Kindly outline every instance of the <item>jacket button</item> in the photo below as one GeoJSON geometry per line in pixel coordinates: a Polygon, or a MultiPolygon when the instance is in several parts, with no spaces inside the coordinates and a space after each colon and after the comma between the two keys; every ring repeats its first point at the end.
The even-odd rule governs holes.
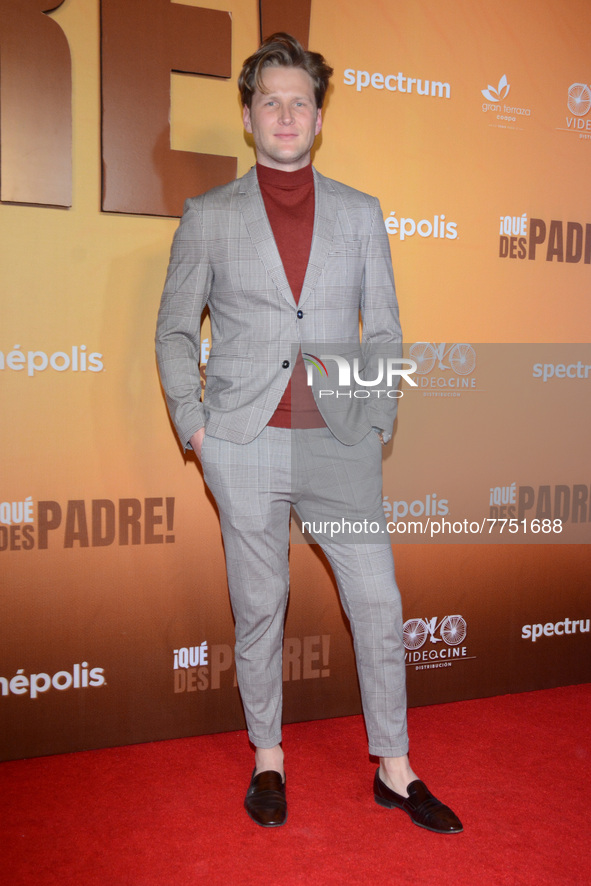
{"type": "Polygon", "coordinates": [[[298,310],[297,313],[297,317],[300,319],[304,317],[303,312],[302,310],[298,310]]]}
{"type": "Polygon", "coordinates": [[[282,363],[282,368],[286,369],[289,368],[290,364],[288,360],[284,360],[282,363]]]}

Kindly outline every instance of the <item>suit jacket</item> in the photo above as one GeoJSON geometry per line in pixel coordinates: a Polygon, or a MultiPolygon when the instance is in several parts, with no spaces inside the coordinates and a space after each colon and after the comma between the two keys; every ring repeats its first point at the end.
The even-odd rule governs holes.
{"type": "MultiPolygon", "coordinates": [[[[377,379],[379,357],[401,357],[401,336],[389,244],[378,199],[320,175],[315,169],[315,212],[311,253],[298,305],[293,298],[273,236],[254,167],[243,178],[188,200],[173,242],[169,267],[159,313],[156,342],[161,379],[173,422],[185,448],[192,435],[205,424],[207,434],[238,443],[249,443],[266,427],[285,390],[299,350],[316,358],[335,354],[357,363],[360,378],[377,379]],[[212,345],[206,369],[207,379],[203,403],[199,370],[201,317],[206,305],[211,313],[212,345]],[[363,322],[362,344],[359,335],[359,314],[363,322]]],[[[339,383],[337,360],[314,360],[309,369],[315,397],[327,426],[340,441],[350,446],[364,437],[373,425],[382,429],[386,440],[391,436],[397,401],[354,382],[348,391],[339,383]]]]}

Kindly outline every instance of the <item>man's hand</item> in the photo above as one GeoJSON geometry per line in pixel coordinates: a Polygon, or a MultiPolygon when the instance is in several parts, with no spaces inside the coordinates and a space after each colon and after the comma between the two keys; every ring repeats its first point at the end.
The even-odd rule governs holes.
{"type": "Polygon", "coordinates": [[[205,434],[205,428],[201,428],[191,436],[190,441],[189,441],[200,462],[201,460],[201,450],[203,441],[205,434]]]}

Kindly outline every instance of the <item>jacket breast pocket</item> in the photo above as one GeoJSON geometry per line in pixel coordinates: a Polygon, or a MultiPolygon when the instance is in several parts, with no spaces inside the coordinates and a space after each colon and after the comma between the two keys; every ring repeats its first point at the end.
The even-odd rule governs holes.
{"type": "Polygon", "coordinates": [[[340,238],[334,241],[329,251],[329,256],[358,256],[361,254],[363,245],[362,241],[353,239],[349,240],[342,238],[340,238]]]}

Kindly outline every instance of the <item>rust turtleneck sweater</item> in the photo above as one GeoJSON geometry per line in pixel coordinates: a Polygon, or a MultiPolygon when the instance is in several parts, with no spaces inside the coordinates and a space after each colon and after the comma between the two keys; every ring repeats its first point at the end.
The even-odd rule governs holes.
{"type": "MultiPolygon", "coordinates": [[[[267,214],[288,282],[296,304],[299,300],[307,268],[312,240],[314,217],[314,182],[311,164],[292,173],[256,164],[257,176],[267,214]]],[[[276,411],[269,422],[270,426],[288,428],[312,428],[325,426],[313,396],[311,388],[307,386],[305,369],[302,357],[299,353],[291,378],[276,411]]]]}

